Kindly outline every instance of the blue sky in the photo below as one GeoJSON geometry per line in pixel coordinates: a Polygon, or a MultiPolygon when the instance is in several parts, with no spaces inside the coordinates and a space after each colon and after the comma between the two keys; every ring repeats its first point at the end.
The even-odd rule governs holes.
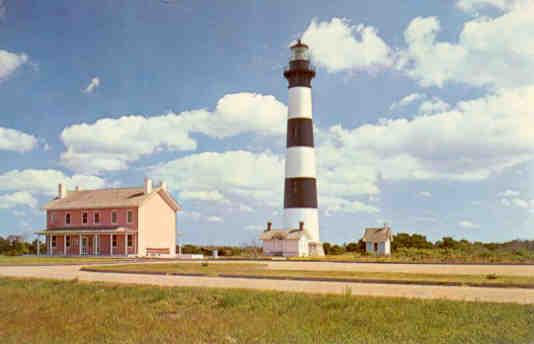
{"type": "Polygon", "coordinates": [[[357,240],[365,227],[388,222],[395,231],[420,232],[435,240],[445,235],[473,240],[498,241],[534,237],[533,221],[534,204],[530,173],[534,151],[534,135],[527,129],[534,124],[534,3],[528,0],[384,1],[240,1],[231,3],[207,1],[6,1],[0,15],[0,234],[33,232],[45,226],[41,206],[55,195],[58,181],[83,188],[141,185],[144,176],[165,180],[184,209],[177,224],[185,242],[211,244],[252,242],[268,219],[281,226],[283,170],[287,85],[281,73],[289,55],[288,45],[300,35],[311,47],[318,74],[313,83],[314,122],[316,126],[321,236],[324,241],[343,242],[357,240]]]}

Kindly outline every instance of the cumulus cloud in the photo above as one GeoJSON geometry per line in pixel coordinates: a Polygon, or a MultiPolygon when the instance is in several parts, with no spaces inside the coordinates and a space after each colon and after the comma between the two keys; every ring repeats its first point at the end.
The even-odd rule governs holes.
{"type": "Polygon", "coordinates": [[[16,193],[6,194],[0,195],[0,209],[7,209],[24,206],[26,207],[35,208],[37,207],[37,201],[30,192],[21,191],[16,193]]]}
{"type": "Polygon", "coordinates": [[[106,184],[104,179],[95,176],[79,175],[67,176],[61,171],[50,169],[27,169],[25,170],[13,170],[0,174],[0,191],[27,192],[33,194],[52,196],[57,195],[57,188],[59,183],[64,183],[70,189],[74,189],[75,185],[84,188],[103,188],[106,184]]]}
{"type": "Polygon", "coordinates": [[[529,129],[533,120],[530,111],[534,106],[534,86],[515,89],[505,90],[470,101],[460,102],[451,110],[431,115],[417,116],[411,119],[380,120],[377,124],[367,124],[354,129],[346,129],[338,125],[332,127],[320,136],[321,140],[318,145],[321,159],[319,163],[325,163],[335,170],[350,170],[354,165],[363,170],[370,186],[377,184],[375,174],[386,180],[401,180],[405,179],[418,180],[441,179],[470,181],[486,179],[491,174],[532,159],[534,155],[534,135],[529,129]]]}
{"type": "Polygon", "coordinates": [[[61,137],[67,149],[60,157],[63,164],[76,171],[95,173],[102,171],[113,171],[127,168],[130,163],[160,150],[179,151],[189,151],[197,149],[197,141],[190,136],[196,133],[219,139],[246,133],[254,133],[265,136],[282,135],[288,108],[272,96],[249,93],[236,93],[222,97],[213,111],[202,109],[149,117],[129,115],[118,118],[104,118],[90,124],[83,123],[70,126],[63,130],[61,137]]]}
{"type": "Polygon", "coordinates": [[[29,59],[27,55],[23,53],[19,54],[14,53],[4,50],[0,50],[0,82],[5,80],[14,72],[21,66],[29,61],[29,59]]]}
{"type": "Polygon", "coordinates": [[[214,201],[222,201],[224,200],[224,196],[218,191],[183,191],[181,192],[180,193],[180,199],[191,200],[214,201]]]}
{"type": "Polygon", "coordinates": [[[419,101],[426,98],[426,94],[420,93],[412,93],[408,95],[393,103],[390,107],[390,111],[393,111],[398,109],[403,108],[411,104],[419,101]]]}
{"type": "Polygon", "coordinates": [[[206,216],[206,221],[208,222],[217,223],[221,223],[225,221],[220,217],[216,216],[208,216],[207,218],[206,216]]]}
{"type": "Polygon", "coordinates": [[[517,87],[534,84],[534,2],[530,1],[495,18],[486,17],[474,19],[465,23],[457,42],[443,42],[437,41],[437,35],[441,29],[439,20],[435,17],[417,17],[411,21],[404,34],[407,48],[399,52],[397,67],[403,70],[411,77],[419,81],[422,86],[444,86],[446,82],[453,82],[462,83],[474,86],[485,86],[496,89],[517,87]]]}
{"type": "Polygon", "coordinates": [[[29,151],[35,148],[38,142],[37,138],[32,135],[16,130],[8,128],[0,127],[0,150],[4,150],[20,152],[24,152],[29,151]]]}
{"type": "Polygon", "coordinates": [[[432,114],[437,113],[444,112],[450,109],[450,104],[444,101],[437,97],[432,97],[432,98],[421,103],[419,107],[418,112],[420,114],[432,114]]]}
{"type": "Polygon", "coordinates": [[[460,221],[458,224],[461,228],[468,229],[477,229],[481,227],[479,225],[472,222],[468,220],[462,220],[464,221],[460,221]]]}
{"type": "Polygon", "coordinates": [[[223,153],[209,152],[191,155],[156,166],[152,169],[151,174],[158,178],[168,181],[171,188],[187,195],[206,195],[215,190],[225,199],[245,199],[277,206],[281,204],[280,196],[283,190],[283,163],[282,158],[271,153],[255,153],[244,151],[228,151],[223,153]]]}
{"type": "Polygon", "coordinates": [[[433,196],[432,195],[431,192],[426,191],[422,191],[418,193],[418,195],[425,198],[429,198],[433,196]]]}
{"type": "Polygon", "coordinates": [[[458,0],[456,4],[458,8],[464,11],[469,12],[473,12],[480,9],[491,7],[496,8],[502,10],[507,10],[507,11],[520,8],[528,4],[532,0],[458,0]]]}
{"type": "Polygon", "coordinates": [[[378,34],[376,29],[370,26],[360,25],[352,25],[347,19],[334,17],[329,21],[321,22],[313,19],[308,27],[302,35],[302,41],[309,45],[315,63],[320,66],[326,68],[328,72],[375,69],[388,66],[392,64],[391,50],[388,46],[378,34]]]}
{"type": "Polygon", "coordinates": [[[81,91],[84,93],[93,93],[100,84],[100,79],[97,77],[93,77],[90,82],[86,87],[86,88],[81,91]]]}

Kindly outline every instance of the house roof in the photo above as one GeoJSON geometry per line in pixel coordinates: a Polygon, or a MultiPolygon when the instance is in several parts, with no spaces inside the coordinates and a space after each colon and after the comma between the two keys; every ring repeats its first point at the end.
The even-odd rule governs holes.
{"type": "Polygon", "coordinates": [[[305,232],[298,229],[283,230],[281,229],[277,230],[273,229],[273,230],[264,231],[260,236],[260,240],[271,240],[275,239],[282,240],[300,240],[305,234],[305,232]]]}
{"type": "Polygon", "coordinates": [[[112,234],[116,233],[120,234],[123,233],[136,233],[137,231],[133,229],[122,226],[106,226],[102,227],[71,227],[61,228],[47,229],[40,231],[34,233],[37,234],[71,234],[75,233],[78,234],[112,234]]]}
{"type": "Polygon", "coordinates": [[[133,188],[114,188],[90,190],[67,191],[67,196],[61,199],[57,197],[46,204],[42,209],[47,210],[86,209],[132,207],[139,207],[144,202],[158,193],[175,211],[182,209],[171,195],[164,189],[160,187],[154,189],[150,194],[145,194],[143,187],[137,188],[133,188]]]}
{"type": "Polygon", "coordinates": [[[362,239],[365,242],[384,242],[392,239],[392,233],[391,228],[387,227],[382,227],[380,228],[366,228],[365,231],[364,235],[362,239]]]}

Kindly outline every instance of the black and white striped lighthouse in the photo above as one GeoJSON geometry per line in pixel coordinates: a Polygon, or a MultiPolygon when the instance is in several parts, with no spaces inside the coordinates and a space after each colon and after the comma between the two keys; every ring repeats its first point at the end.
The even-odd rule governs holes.
{"type": "Polygon", "coordinates": [[[287,147],[285,171],[284,218],[284,226],[289,229],[301,227],[301,222],[310,241],[309,255],[315,255],[322,254],[322,246],[320,245],[319,230],[315,156],[313,132],[312,111],[311,81],[315,76],[315,71],[310,62],[308,46],[299,41],[291,47],[291,56],[289,65],[283,73],[289,84],[287,135],[287,147]]]}

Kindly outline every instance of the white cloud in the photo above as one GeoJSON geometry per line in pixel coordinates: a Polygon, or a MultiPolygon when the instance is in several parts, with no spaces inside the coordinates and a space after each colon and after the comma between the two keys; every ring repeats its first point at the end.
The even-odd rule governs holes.
{"type": "Polygon", "coordinates": [[[442,100],[436,97],[433,97],[432,99],[425,101],[420,105],[418,110],[419,114],[424,114],[422,115],[444,112],[450,109],[450,105],[442,100]]]}
{"type": "Polygon", "coordinates": [[[180,199],[192,200],[215,201],[220,201],[224,200],[224,196],[218,191],[183,191],[181,192],[180,193],[180,199]]]}
{"type": "Polygon", "coordinates": [[[399,52],[398,68],[405,70],[409,76],[419,81],[422,86],[437,86],[442,87],[447,81],[456,82],[476,86],[488,86],[493,88],[516,87],[534,84],[534,2],[531,2],[495,18],[484,17],[465,22],[457,43],[436,41],[437,35],[440,30],[440,22],[436,17],[416,18],[410,23],[404,34],[408,48],[399,52]]]}
{"type": "Polygon", "coordinates": [[[532,1],[530,0],[458,0],[456,4],[458,8],[464,11],[469,12],[473,12],[479,9],[490,7],[496,8],[502,10],[507,10],[507,11],[520,8],[532,1]]]}
{"type": "Polygon", "coordinates": [[[393,103],[390,107],[390,111],[405,107],[413,103],[426,98],[426,94],[420,93],[412,93],[393,103]]]}
{"type": "Polygon", "coordinates": [[[196,150],[197,144],[190,134],[199,133],[215,138],[223,138],[245,133],[255,133],[260,135],[275,136],[283,134],[287,109],[285,105],[272,96],[249,93],[228,94],[219,100],[214,111],[210,112],[204,109],[183,112],[179,114],[169,113],[165,115],[149,117],[141,116],[125,116],[118,118],[103,118],[91,124],[76,124],[64,129],[60,137],[68,149],[60,156],[63,164],[76,171],[95,173],[102,171],[113,171],[127,168],[129,163],[160,150],[179,151],[196,150]]]}
{"type": "Polygon", "coordinates": [[[16,130],[8,128],[0,127],[0,150],[7,150],[11,151],[24,152],[29,151],[35,148],[38,142],[36,138],[32,135],[16,130]]]}
{"type": "Polygon", "coordinates": [[[472,222],[468,220],[464,220],[458,223],[458,224],[461,228],[470,229],[477,229],[481,227],[479,225],[472,222]]]}
{"type": "Polygon", "coordinates": [[[516,197],[520,195],[520,191],[508,189],[498,194],[499,196],[504,197],[516,197]]]}
{"type": "Polygon", "coordinates": [[[255,232],[260,232],[266,229],[266,226],[264,225],[249,225],[245,226],[245,228],[246,231],[255,232]]]}
{"type": "Polygon", "coordinates": [[[433,196],[432,195],[431,192],[426,191],[422,191],[418,193],[418,195],[425,198],[429,198],[433,196]]]}
{"type": "Polygon", "coordinates": [[[32,208],[37,208],[37,200],[33,197],[31,193],[26,191],[20,191],[13,193],[0,195],[0,209],[5,209],[14,208],[20,206],[24,206],[32,208]]]}
{"type": "Polygon", "coordinates": [[[337,72],[347,70],[364,70],[384,67],[392,64],[392,60],[390,48],[379,36],[375,28],[363,25],[353,26],[347,19],[334,17],[329,21],[319,22],[314,18],[302,36],[303,42],[309,45],[315,63],[326,68],[328,72],[337,72]]]}
{"type": "Polygon", "coordinates": [[[100,84],[100,79],[97,77],[93,77],[90,82],[85,89],[82,90],[83,93],[91,93],[95,91],[96,89],[100,84]]]}
{"type": "Polygon", "coordinates": [[[8,51],[4,50],[0,50],[0,82],[5,80],[14,72],[20,67],[24,64],[28,62],[29,59],[27,55],[23,53],[21,54],[12,53],[8,51]]]}
{"type": "MultiPolygon", "coordinates": [[[[486,179],[490,175],[534,158],[534,133],[529,128],[534,126],[534,121],[530,109],[534,108],[534,86],[502,91],[478,99],[458,103],[452,110],[431,115],[417,116],[411,119],[384,119],[375,124],[367,124],[351,130],[338,126],[334,126],[319,135],[320,140],[318,144],[319,164],[335,171],[345,171],[349,174],[357,174],[352,169],[356,167],[362,173],[357,180],[360,185],[366,180],[368,187],[376,186],[379,177],[388,180],[400,180],[407,179],[418,180],[441,179],[470,181],[486,179]]],[[[342,174],[334,173],[332,180],[339,176],[342,182],[341,187],[352,186],[350,180],[344,179],[342,174]]]]}
{"type": "Polygon", "coordinates": [[[321,208],[330,213],[379,213],[380,211],[377,207],[366,204],[360,201],[354,200],[349,200],[341,198],[324,196],[319,198],[319,203],[321,208]]]}
{"type": "Polygon", "coordinates": [[[155,167],[151,171],[151,175],[169,182],[169,187],[182,193],[203,194],[217,189],[224,199],[244,199],[279,206],[281,202],[280,198],[283,188],[283,162],[281,157],[268,153],[253,153],[245,151],[229,151],[221,153],[208,152],[186,156],[155,167]]]}
{"type": "Polygon", "coordinates": [[[25,170],[13,170],[0,174],[0,191],[13,191],[17,192],[24,191],[29,193],[49,196],[53,196],[57,194],[57,188],[59,183],[64,183],[70,190],[77,186],[88,189],[105,187],[105,181],[101,178],[93,176],[81,175],[74,175],[69,177],[60,171],[51,169],[44,170],[34,169],[27,169],[25,170]]]}
{"type": "Polygon", "coordinates": [[[216,216],[209,216],[206,218],[207,222],[217,223],[221,223],[225,221],[220,217],[216,216]]]}

